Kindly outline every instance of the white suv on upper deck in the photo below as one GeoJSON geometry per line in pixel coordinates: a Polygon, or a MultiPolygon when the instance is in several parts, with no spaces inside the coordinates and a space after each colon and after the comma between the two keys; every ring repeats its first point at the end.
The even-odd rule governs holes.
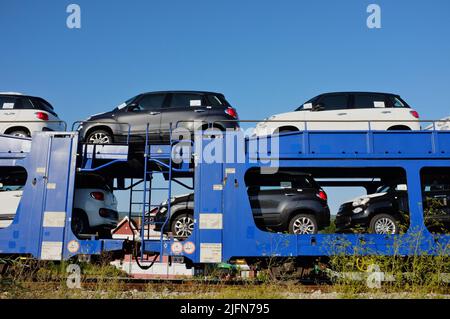
{"type": "Polygon", "coordinates": [[[278,114],[270,117],[264,121],[257,124],[255,132],[257,136],[269,135],[277,133],[307,130],[414,130],[420,130],[419,116],[417,112],[411,108],[399,95],[384,93],[362,92],[339,92],[337,93],[328,93],[322,94],[308,101],[298,108],[293,112],[278,114]]]}
{"type": "Polygon", "coordinates": [[[39,97],[30,96],[12,92],[0,93],[0,134],[7,134],[24,137],[30,137],[34,131],[65,131],[65,125],[58,117],[50,103],[39,97]]]}

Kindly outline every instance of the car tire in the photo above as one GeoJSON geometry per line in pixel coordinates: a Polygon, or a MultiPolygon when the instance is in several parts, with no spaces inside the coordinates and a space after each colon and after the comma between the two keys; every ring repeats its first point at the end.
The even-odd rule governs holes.
{"type": "Polygon", "coordinates": [[[398,234],[399,232],[399,228],[398,221],[394,216],[387,214],[378,214],[373,217],[370,222],[369,227],[369,232],[373,234],[381,234],[385,235],[392,234],[398,234]]]}
{"type": "Polygon", "coordinates": [[[181,238],[185,238],[189,237],[192,233],[194,228],[194,219],[193,214],[189,213],[184,213],[176,216],[173,220],[170,228],[172,233],[174,237],[181,238]]]}
{"type": "Polygon", "coordinates": [[[8,134],[13,136],[20,137],[30,137],[30,134],[24,130],[15,130],[8,133],[8,134]]]}
{"type": "Polygon", "coordinates": [[[290,234],[317,234],[318,230],[318,224],[316,219],[313,215],[305,214],[298,214],[293,217],[290,221],[288,230],[290,234]]]}
{"type": "Polygon", "coordinates": [[[88,219],[85,213],[81,211],[74,211],[72,218],[72,223],[71,221],[72,229],[73,233],[76,235],[89,233],[90,232],[90,228],[88,219]]]}
{"type": "Polygon", "coordinates": [[[107,131],[103,130],[95,130],[91,132],[90,132],[86,139],[86,142],[90,144],[112,144],[113,142],[112,134],[107,131]]]}

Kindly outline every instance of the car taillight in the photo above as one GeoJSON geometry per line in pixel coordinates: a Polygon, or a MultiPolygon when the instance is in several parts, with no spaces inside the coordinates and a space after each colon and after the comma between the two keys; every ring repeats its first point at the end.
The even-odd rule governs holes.
{"type": "Polygon", "coordinates": [[[48,121],[49,119],[49,117],[47,113],[41,112],[37,112],[35,113],[37,118],[38,119],[45,121],[48,121]]]}
{"type": "Polygon", "coordinates": [[[327,201],[327,194],[322,190],[320,190],[316,195],[316,196],[325,201],[327,201]]]}
{"type": "Polygon", "coordinates": [[[104,201],[104,193],[100,192],[91,192],[90,194],[91,198],[96,199],[94,200],[104,201]]]}
{"type": "Polygon", "coordinates": [[[227,114],[236,119],[238,118],[238,116],[237,112],[234,108],[230,107],[226,109],[225,112],[227,114]]]}
{"type": "Polygon", "coordinates": [[[414,118],[419,119],[419,113],[418,112],[413,110],[414,111],[410,111],[410,113],[414,118]]]}

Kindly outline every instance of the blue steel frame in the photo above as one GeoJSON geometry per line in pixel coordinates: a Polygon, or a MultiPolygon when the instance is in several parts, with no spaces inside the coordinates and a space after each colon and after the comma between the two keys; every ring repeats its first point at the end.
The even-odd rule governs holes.
{"type": "Polygon", "coordinates": [[[78,240],[71,230],[71,224],[77,157],[78,137],[77,133],[55,132],[43,132],[35,134],[31,144],[31,139],[0,135],[0,166],[7,167],[19,166],[24,168],[27,172],[27,180],[19,206],[12,224],[8,227],[0,230],[0,255],[12,255],[16,254],[33,256],[34,258],[46,260],[58,260],[67,259],[78,254],[98,254],[105,251],[122,249],[123,241],[109,240],[78,240]]]}
{"type": "MultiPolygon", "coordinates": [[[[282,257],[303,256],[318,256],[342,254],[379,255],[418,255],[422,254],[449,255],[450,235],[431,235],[424,226],[423,217],[420,170],[425,167],[450,167],[450,131],[398,131],[394,132],[376,131],[306,131],[283,134],[279,136],[279,156],[260,151],[248,152],[244,163],[197,163],[195,171],[195,208],[194,217],[196,222],[194,232],[184,243],[188,243],[188,254],[185,249],[180,255],[188,258],[195,263],[212,263],[229,261],[232,257],[253,257],[276,256],[282,257]],[[279,160],[279,167],[312,168],[344,168],[396,167],[405,169],[408,187],[410,214],[410,227],[406,233],[399,235],[341,234],[293,235],[261,231],[255,226],[246,189],[244,178],[246,172],[252,167],[269,167],[269,164],[252,164],[258,159],[270,159],[279,160]],[[210,218],[211,214],[216,215],[216,220],[221,221],[222,227],[211,226],[200,221],[206,217],[210,218]]],[[[147,251],[157,251],[158,243],[149,241],[146,245],[147,251]]],[[[167,241],[165,254],[172,254],[170,247],[174,243],[167,241]]],[[[203,149],[215,141],[203,140],[203,149]]],[[[247,146],[257,140],[248,139],[247,146]]]]}
{"type": "MultiPolygon", "coordinates": [[[[246,152],[244,163],[195,163],[195,226],[193,234],[182,243],[183,251],[172,251],[175,240],[146,240],[143,246],[146,253],[161,252],[165,255],[178,255],[187,257],[195,263],[217,263],[237,257],[292,256],[318,256],[345,253],[393,255],[430,254],[448,254],[450,235],[431,235],[423,225],[422,197],[420,183],[420,169],[424,167],[450,167],[450,131],[383,132],[379,131],[307,131],[280,135],[279,140],[280,156],[258,150],[246,152]],[[251,167],[268,167],[268,164],[253,163],[255,159],[264,157],[279,160],[279,167],[401,167],[406,171],[408,187],[410,212],[410,229],[406,234],[389,236],[361,234],[355,235],[293,235],[265,232],[258,229],[254,224],[243,176],[251,167]]],[[[120,251],[123,246],[123,240],[79,240],[73,234],[70,226],[74,189],[74,181],[77,165],[78,138],[76,133],[45,132],[34,135],[33,140],[0,136],[0,166],[22,166],[28,171],[28,178],[15,220],[11,226],[0,230],[0,254],[29,254],[38,259],[55,260],[67,259],[78,254],[98,254],[104,251],[120,251]]],[[[204,138],[202,150],[215,141],[204,138]]],[[[247,146],[255,140],[248,139],[247,146]]]]}

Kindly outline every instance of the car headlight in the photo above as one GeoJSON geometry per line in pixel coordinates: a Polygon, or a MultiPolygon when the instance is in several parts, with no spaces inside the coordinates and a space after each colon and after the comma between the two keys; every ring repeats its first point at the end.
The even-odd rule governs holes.
{"type": "Polygon", "coordinates": [[[354,207],[365,206],[370,200],[370,198],[366,197],[364,198],[360,198],[352,203],[353,208],[354,207]]]}

